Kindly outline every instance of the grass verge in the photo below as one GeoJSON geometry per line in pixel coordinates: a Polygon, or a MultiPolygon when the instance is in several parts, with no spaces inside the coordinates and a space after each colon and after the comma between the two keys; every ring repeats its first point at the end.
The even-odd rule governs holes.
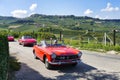
{"type": "Polygon", "coordinates": [[[14,57],[9,57],[9,69],[8,80],[15,80],[15,71],[19,71],[21,67],[20,63],[21,64],[22,63],[18,62],[18,60],[14,57]]]}

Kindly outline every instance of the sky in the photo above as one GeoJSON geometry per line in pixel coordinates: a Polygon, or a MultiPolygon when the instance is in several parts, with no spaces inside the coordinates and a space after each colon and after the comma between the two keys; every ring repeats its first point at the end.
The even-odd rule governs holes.
{"type": "Polygon", "coordinates": [[[11,16],[19,18],[22,18],[30,16],[32,14],[37,14],[54,15],[68,15],[83,16],[87,16],[95,18],[106,19],[120,19],[120,0],[0,0],[0,16],[11,16]]]}

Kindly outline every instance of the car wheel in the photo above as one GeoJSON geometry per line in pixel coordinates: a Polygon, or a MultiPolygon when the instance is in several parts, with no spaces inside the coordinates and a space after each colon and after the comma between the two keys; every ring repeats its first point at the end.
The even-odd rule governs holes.
{"type": "Polygon", "coordinates": [[[48,60],[49,59],[45,58],[45,66],[47,69],[51,69],[52,67],[48,62],[48,60]]]}
{"type": "Polygon", "coordinates": [[[21,45],[20,41],[19,44],[20,45],[21,45]]]}
{"type": "Polygon", "coordinates": [[[25,46],[24,42],[23,44],[22,44],[24,48],[25,46]]]}
{"type": "Polygon", "coordinates": [[[78,64],[76,63],[72,64],[72,66],[74,67],[78,64]]]}
{"type": "Polygon", "coordinates": [[[36,55],[34,50],[33,53],[35,59],[39,59],[36,55]]]}

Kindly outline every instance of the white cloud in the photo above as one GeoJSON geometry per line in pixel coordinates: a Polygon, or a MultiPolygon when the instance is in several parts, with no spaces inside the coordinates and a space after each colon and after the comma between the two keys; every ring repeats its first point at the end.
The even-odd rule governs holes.
{"type": "Polygon", "coordinates": [[[92,14],[94,12],[92,10],[88,9],[83,13],[86,15],[92,14]]]}
{"type": "Polygon", "coordinates": [[[115,7],[115,11],[119,11],[119,7],[115,7]]]}
{"type": "Polygon", "coordinates": [[[34,11],[37,7],[37,3],[36,5],[35,3],[31,5],[29,9],[32,11],[34,11]]]}
{"type": "Polygon", "coordinates": [[[33,3],[35,4],[32,4],[29,8],[30,11],[32,11],[32,13],[29,13],[28,10],[23,10],[21,9],[12,11],[11,14],[14,16],[12,17],[23,18],[30,16],[31,14],[35,14],[34,10],[37,8],[37,4],[33,3]]]}
{"type": "Polygon", "coordinates": [[[107,3],[107,7],[103,9],[100,10],[103,12],[105,11],[106,12],[119,11],[119,7],[113,7],[112,8],[111,3],[107,3]]]}
{"type": "Polygon", "coordinates": [[[12,17],[22,18],[26,17],[27,13],[27,11],[25,10],[15,10],[10,13],[14,16],[12,17]]]}

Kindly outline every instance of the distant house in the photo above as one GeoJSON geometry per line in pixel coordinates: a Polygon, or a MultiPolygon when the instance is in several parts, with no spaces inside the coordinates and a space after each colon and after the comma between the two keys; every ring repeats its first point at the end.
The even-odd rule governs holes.
{"type": "Polygon", "coordinates": [[[95,21],[95,23],[99,23],[99,24],[103,22],[99,21],[95,21]]]}

